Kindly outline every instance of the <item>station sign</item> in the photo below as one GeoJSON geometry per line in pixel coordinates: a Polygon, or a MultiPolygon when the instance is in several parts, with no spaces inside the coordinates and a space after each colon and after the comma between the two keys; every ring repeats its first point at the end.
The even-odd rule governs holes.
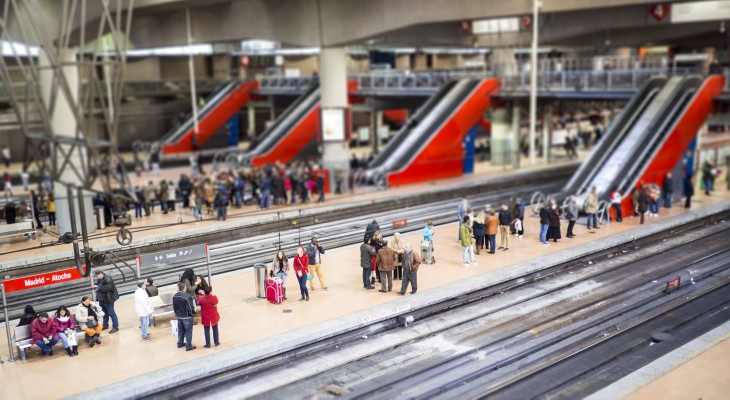
{"type": "Polygon", "coordinates": [[[393,229],[395,229],[402,228],[407,226],[407,219],[405,218],[401,219],[400,219],[393,221],[392,225],[393,229]]]}
{"type": "Polygon", "coordinates": [[[72,268],[33,275],[20,278],[9,279],[2,282],[4,292],[9,293],[22,291],[71,281],[84,278],[78,271],[76,267],[72,268]]]}
{"type": "Polygon", "coordinates": [[[666,287],[665,292],[668,294],[675,290],[679,288],[681,280],[680,277],[676,277],[671,279],[666,282],[666,287]]]}
{"type": "Polygon", "coordinates": [[[140,266],[149,266],[159,264],[165,264],[189,261],[206,257],[208,253],[207,244],[200,244],[202,245],[197,245],[142,255],[138,256],[138,262],[140,266]]]}

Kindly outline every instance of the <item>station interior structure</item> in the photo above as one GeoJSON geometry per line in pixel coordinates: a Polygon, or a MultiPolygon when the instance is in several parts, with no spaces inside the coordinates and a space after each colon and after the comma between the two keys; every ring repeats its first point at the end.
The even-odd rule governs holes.
{"type": "Polygon", "coordinates": [[[0,289],[2,293],[0,348],[0,399],[326,398],[535,398],[650,399],[725,398],[730,383],[730,163],[730,1],[568,0],[516,1],[368,0],[0,0],[0,137],[4,192],[0,202],[0,289]],[[183,342],[178,286],[190,267],[219,302],[196,296],[192,341],[183,342]],[[101,334],[79,316],[83,296],[102,304],[110,277],[119,298],[105,303],[101,334]],[[69,308],[74,324],[48,354],[42,345],[57,333],[58,319],[47,338],[41,332],[45,312],[54,319],[60,305],[69,308]],[[388,247],[405,248],[408,268],[389,283],[388,247]],[[288,256],[289,272],[282,283],[274,279],[278,251],[288,256]],[[298,278],[297,248],[311,252],[308,269],[298,278]],[[218,315],[212,344],[205,335],[218,315]],[[157,294],[139,287],[154,282],[157,294]]]}

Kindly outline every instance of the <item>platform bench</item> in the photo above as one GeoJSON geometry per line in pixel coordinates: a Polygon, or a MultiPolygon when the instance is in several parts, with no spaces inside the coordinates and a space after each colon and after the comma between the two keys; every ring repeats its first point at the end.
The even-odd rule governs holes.
{"type": "Polygon", "coordinates": [[[6,237],[24,235],[28,235],[28,240],[35,239],[36,233],[33,227],[33,221],[22,221],[17,223],[11,224],[6,224],[0,225],[0,237],[6,237]]]}
{"type": "Polygon", "coordinates": [[[150,317],[150,326],[155,326],[155,318],[174,314],[172,302],[173,293],[164,293],[157,296],[151,297],[149,298],[150,306],[152,307],[153,311],[150,317]]]}

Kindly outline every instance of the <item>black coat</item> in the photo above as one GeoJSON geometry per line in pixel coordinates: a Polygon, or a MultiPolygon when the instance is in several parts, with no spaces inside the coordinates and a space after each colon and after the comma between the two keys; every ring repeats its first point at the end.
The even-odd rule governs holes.
{"type": "Polygon", "coordinates": [[[98,288],[97,291],[97,298],[103,301],[108,304],[114,302],[119,299],[118,291],[114,282],[112,278],[108,275],[104,275],[104,278],[98,280],[97,283],[98,288]]]}
{"type": "Polygon", "coordinates": [[[551,224],[550,223],[549,210],[547,207],[542,207],[539,212],[540,222],[540,224],[547,225],[551,224]]]}
{"type": "Polygon", "coordinates": [[[548,214],[549,222],[549,226],[552,227],[559,227],[560,225],[560,210],[558,209],[551,209],[548,214]]]}
{"type": "Polygon", "coordinates": [[[475,221],[472,226],[473,230],[473,235],[476,237],[482,237],[486,235],[486,225],[475,221]]]}
{"type": "Polygon", "coordinates": [[[498,214],[499,222],[500,225],[508,226],[510,225],[512,220],[511,216],[511,212],[508,210],[500,210],[498,214]]]}
{"type": "Polygon", "coordinates": [[[379,225],[374,221],[367,225],[365,235],[366,238],[372,238],[372,237],[374,233],[375,232],[380,230],[379,225]]]}

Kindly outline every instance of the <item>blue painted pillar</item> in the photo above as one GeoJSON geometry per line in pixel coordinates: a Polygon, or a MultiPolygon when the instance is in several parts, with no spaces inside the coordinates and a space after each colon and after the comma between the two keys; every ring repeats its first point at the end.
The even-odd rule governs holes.
{"type": "Polygon", "coordinates": [[[228,131],[228,147],[237,147],[239,143],[239,114],[235,114],[226,124],[228,131]]]}
{"type": "Polygon", "coordinates": [[[463,139],[464,150],[463,171],[464,174],[470,174],[474,172],[475,154],[475,142],[477,130],[477,126],[473,126],[466,134],[463,139]]]}

